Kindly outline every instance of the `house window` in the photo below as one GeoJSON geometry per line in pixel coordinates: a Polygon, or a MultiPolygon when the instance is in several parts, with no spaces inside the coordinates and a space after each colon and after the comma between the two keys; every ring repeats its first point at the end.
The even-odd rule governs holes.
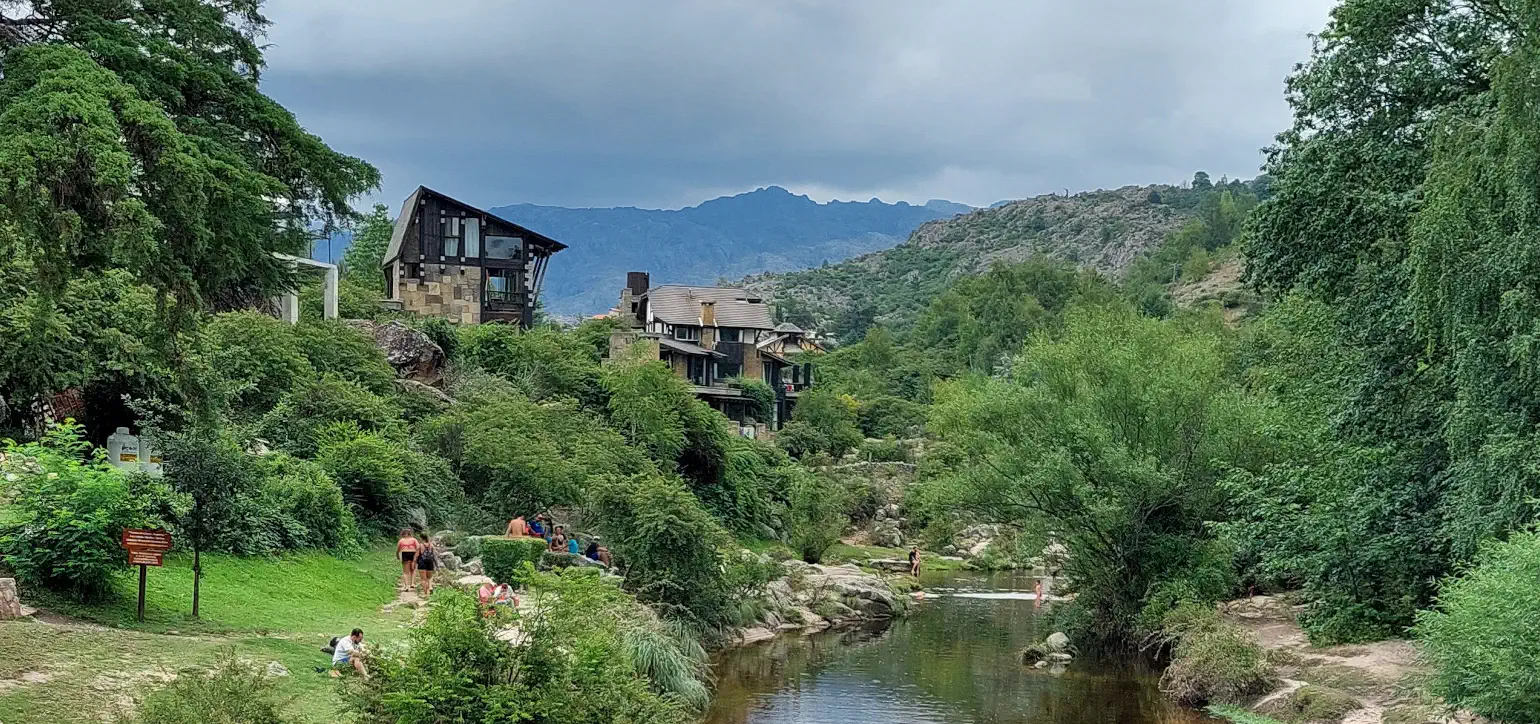
{"type": "Polygon", "coordinates": [[[674,338],[681,341],[699,342],[701,338],[701,328],[692,326],[674,326],[674,338]]]}
{"type": "Polygon", "coordinates": [[[707,375],[708,359],[700,357],[687,357],[687,365],[688,377],[693,383],[703,386],[707,385],[707,375]]]}
{"type": "Polygon", "coordinates": [[[736,343],[741,341],[741,330],[738,328],[720,328],[718,332],[719,336],[719,341],[736,343]]]}
{"type": "Polygon", "coordinates": [[[405,265],[406,267],[405,277],[409,279],[421,279],[421,263],[409,263],[405,265]]]}
{"type": "Polygon", "coordinates": [[[443,256],[460,256],[461,242],[463,237],[464,219],[454,216],[442,215],[440,224],[443,241],[443,256]]]}
{"type": "Polygon", "coordinates": [[[487,302],[499,304],[513,304],[519,302],[518,277],[518,270],[508,269],[486,269],[485,298],[487,302]]]}
{"type": "Polygon", "coordinates": [[[464,223],[464,256],[472,258],[479,258],[481,253],[480,223],[478,218],[465,218],[464,223]]]}
{"type": "Polygon", "coordinates": [[[507,236],[487,235],[485,239],[485,256],[489,259],[499,259],[512,260],[521,258],[522,246],[522,238],[514,236],[507,236]]]}

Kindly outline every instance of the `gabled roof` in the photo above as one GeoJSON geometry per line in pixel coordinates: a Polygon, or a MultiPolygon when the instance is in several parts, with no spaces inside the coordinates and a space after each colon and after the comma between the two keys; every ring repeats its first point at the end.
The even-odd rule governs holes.
{"type": "Polygon", "coordinates": [[[406,233],[410,225],[412,215],[423,195],[430,195],[443,201],[486,216],[512,227],[526,240],[544,248],[549,255],[567,248],[564,244],[502,217],[470,205],[423,186],[419,186],[406,199],[396,220],[389,245],[380,265],[385,267],[399,257],[406,233]]]}
{"type": "Polygon", "coordinates": [[[784,322],[775,326],[773,331],[778,333],[801,334],[806,334],[805,330],[794,324],[789,322],[784,322]]]}
{"type": "Polygon", "coordinates": [[[667,324],[686,325],[700,325],[701,302],[714,302],[715,326],[770,330],[775,327],[768,306],[760,299],[739,288],[665,285],[649,289],[646,295],[652,317],[667,324]]]}
{"type": "Polygon", "coordinates": [[[667,349],[691,356],[701,356],[726,357],[722,353],[712,350],[708,350],[695,344],[666,337],[659,337],[658,340],[660,346],[667,349]]]}

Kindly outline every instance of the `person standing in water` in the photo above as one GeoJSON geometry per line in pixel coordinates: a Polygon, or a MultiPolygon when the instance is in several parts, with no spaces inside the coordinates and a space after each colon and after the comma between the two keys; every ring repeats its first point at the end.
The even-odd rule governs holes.
{"type": "Polygon", "coordinates": [[[416,573],[416,557],[419,547],[418,542],[410,529],[401,529],[396,550],[402,566],[402,589],[408,589],[412,587],[416,573]]]}
{"type": "Polygon", "coordinates": [[[913,546],[908,555],[910,566],[910,571],[911,575],[917,578],[920,574],[921,566],[921,556],[917,546],[913,546]]]}

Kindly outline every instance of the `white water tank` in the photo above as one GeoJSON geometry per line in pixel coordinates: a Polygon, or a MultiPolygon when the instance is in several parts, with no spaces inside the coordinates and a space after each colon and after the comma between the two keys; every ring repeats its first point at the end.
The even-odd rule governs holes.
{"type": "Polygon", "coordinates": [[[107,438],[108,461],[116,467],[125,471],[133,472],[141,470],[140,449],[139,439],[130,433],[129,429],[125,427],[118,427],[114,433],[107,438]]]}
{"type": "Polygon", "coordinates": [[[141,437],[139,441],[139,447],[141,463],[141,470],[152,476],[157,477],[161,476],[163,471],[162,453],[154,444],[154,440],[147,435],[141,437]]]}

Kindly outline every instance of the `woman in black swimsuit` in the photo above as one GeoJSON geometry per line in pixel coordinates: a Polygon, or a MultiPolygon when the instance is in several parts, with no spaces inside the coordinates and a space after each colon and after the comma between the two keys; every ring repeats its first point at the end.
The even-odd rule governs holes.
{"type": "Polygon", "coordinates": [[[436,552],[431,541],[425,532],[422,536],[416,558],[416,565],[421,577],[422,595],[424,599],[431,597],[433,584],[432,578],[437,566],[436,552]]]}

